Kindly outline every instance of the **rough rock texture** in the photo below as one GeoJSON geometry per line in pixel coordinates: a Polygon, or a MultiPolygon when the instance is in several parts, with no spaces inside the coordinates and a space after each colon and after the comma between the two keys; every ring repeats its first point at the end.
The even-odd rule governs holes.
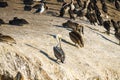
{"type": "Polygon", "coordinates": [[[25,80],[39,80],[37,79],[42,80],[49,80],[51,79],[46,72],[47,71],[44,71],[42,67],[40,66],[42,66],[40,61],[33,56],[32,59],[32,60],[26,56],[22,55],[20,51],[14,46],[10,46],[10,45],[4,43],[0,43],[0,70],[1,80],[4,80],[3,77],[2,79],[3,76],[10,77],[6,79],[5,80],[10,80],[10,78],[12,78],[14,78],[19,70],[19,72],[21,72],[25,80]]]}
{"type": "MultiPolygon", "coordinates": [[[[83,48],[79,48],[75,47],[73,42],[70,39],[69,34],[70,30],[63,27],[62,23],[66,22],[69,18],[66,14],[64,18],[56,17],[59,12],[60,6],[57,2],[54,2],[55,0],[48,1],[48,5],[49,9],[44,13],[40,15],[38,14],[34,14],[32,13],[36,10],[34,9],[29,12],[24,11],[24,6],[21,1],[22,0],[16,0],[19,1],[14,0],[10,0],[8,1],[9,7],[3,8],[0,9],[0,18],[1,18],[7,23],[16,16],[20,18],[22,18],[26,19],[29,23],[28,25],[20,26],[16,26],[5,24],[0,26],[0,33],[5,34],[3,35],[8,35],[15,39],[16,43],[17,44],[10,45],[4,42],[0,42],[0,77],[5,78],[5,77],[10,79],[8,80],[15,78],[18,72],[22,72],[21,73],[24,78],[24,80],[120,80],[120,47],[118,44],[119,41],[115,38],[114,33],[114,29],[112,28],[109,36],[103,33],[106,30],[101,26],[96,25],[96,26],[92,25],[87,21],[89,20],[84,20],[76,19],[75,22],[77,22],[82,25],[85,26],[83,38],[85,43],[83,48]],[[57,40],[56,42],[55,35],[57,34],[61,34],[62,36],[62,40],[61,44],[66,56],[65,63],[63,64],[61,63],[59,64],[55,62],[56,59],[54,55],[53,48],[53,47],[57,45],[57,40]]],[[[109,4],[107,4],[110,12],[109,15],[116,20],[120,20],[120,16],[119,12],[114,9],[113,5],[109,4]]]]}

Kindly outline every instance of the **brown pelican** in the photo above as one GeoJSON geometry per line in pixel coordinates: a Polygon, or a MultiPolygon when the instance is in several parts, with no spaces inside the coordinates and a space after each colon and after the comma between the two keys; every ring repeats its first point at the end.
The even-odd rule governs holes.
{"type": "Polygon", "coordinates": [[[0,42],[5,42],[9,44],[16,44],[16,41],[11,37],[12,36],[4,35],[0,33],[0,42]]]}
{"type": "Polygon", "coordinates": [[[57,42],[58,42],[57,46],[53,47],[55,58],[56,56],[57,60],[59,59],[63,64],[65,59],[65,54],[61,46],[61,37],[63,37],[59,34],[57,35],[56,36],[57,42]]]}
{"type": "Polygon", "coordinates": [[[81,35],[81,34],[74,30],[73,31],[69,33],[70,39],[76,44],[74,45],[78,44],[80,47],[84,47],[84,44],[83,39],[81,35]]]}

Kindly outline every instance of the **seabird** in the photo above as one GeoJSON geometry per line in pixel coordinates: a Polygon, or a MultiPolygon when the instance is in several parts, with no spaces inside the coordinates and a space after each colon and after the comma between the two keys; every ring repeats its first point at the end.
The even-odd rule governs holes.
{"type": "Polygon", "coordinates": [[[84,44],[83,39],[81,35],[82,34],[80,34],[76,31],[74,30],[69,33],[70,39],[75,43],[75,47],[77,43],[80,47],[84,47],[84,44]]]}
{"type": "Polygon", "coordinates": [[[44,12],[45,10],[45,5],[44,7],[45,3],[41,3],[39,7],[34,13],[40,13],[40,14],[44,12]]]}
{"type": "Polygon", "coordinates": [[[63,64],[65,59],[65,54],[61,46],[61,37],[62,37],[59,33],[57,36],[56,34],[56,38],[58,43],[57,45],[53,47],[54,54],[58,61],[58,58],[63,64]]]}

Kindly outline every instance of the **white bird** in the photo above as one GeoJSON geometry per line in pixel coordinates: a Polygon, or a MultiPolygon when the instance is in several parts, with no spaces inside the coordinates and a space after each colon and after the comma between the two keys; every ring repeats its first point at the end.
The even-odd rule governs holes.
{"type": "Polygon", "coordinates": [[[41,3],[39,7],[34,13],[40,13],[40,14],[44,12],[45,10],[45,3],[41,3]]]}
{"type": "Polygon", "coordinates": [[[57,60],[59,59],[63,64],[65,59],[65,54],[61,46],[61,37],[63,37],[59,34],[57,35],[56,36],[57,42],[58,42],[57,46],[53,47],[55,58],[56,56],[57,60]]]}

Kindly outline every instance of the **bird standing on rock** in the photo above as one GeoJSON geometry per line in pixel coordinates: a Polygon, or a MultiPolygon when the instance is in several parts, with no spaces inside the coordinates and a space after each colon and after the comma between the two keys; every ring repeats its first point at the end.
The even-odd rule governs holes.
{"type": "Polygon", "coordinates": [[[61,46],[61,37],[63,37],[59,34],[55,36],[57,37],[56,38],[58,42],[57,46],[53,47],[54,54],[58,61],[58,58],[63,64],[65,59],[65,54],[61,46]]]}
{"type": "Polygon", "coordinates": [[[42,14],[45,10],[45,3],[41,3],[39,7],[34,13],[35,15],[35,13],[39,13],[42,14]]]}
{"type": "Polygon", "coordinates": [[[76,45],[77,43],[80,47],[84,47],[84,42],[81,34],[74,30],[70,32],[69,33],[70,38],[75,44],[76,47],[78,45],[76,45]]]}
{"type": "Polygon", "coordinates": [[[43,13],[45,9],[44,7],[44,3],[41,3],[39,7],[35,12],[36,13],[43,13]]]}

